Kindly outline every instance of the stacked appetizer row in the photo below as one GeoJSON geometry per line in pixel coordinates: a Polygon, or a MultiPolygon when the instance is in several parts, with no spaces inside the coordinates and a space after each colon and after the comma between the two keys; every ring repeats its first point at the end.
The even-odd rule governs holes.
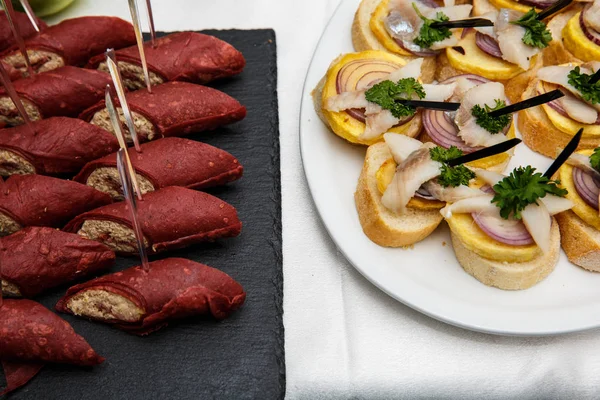
{"type": "MultiPolygon", "coordinates": [[[[106,86],[112,83],[103,54],[107,48],[115,48],[119,69],[128,92],[126,97],[141,146],[127,151],[143,200],[137,203],[137,213],[142,233],[141,241],[147,253],[152,254],[239,235],[242,226],[235,208],[214,196],[195,190],[227,184],[242,177],[243,167],[234,156],[213,146],[179,137],[195,132],[209,130],[244,119],[246,108],[226,94],[202,84],[241,73],[245,65],[244,56],[231,45],[211,36],[186,31],[159,38],[154,45],[144,43],[153,91],[138,90],[146,85],[132,24],[114,17],[87,17],[71,19],[50,27],[40,24],[42,32],[36,35],[24,14],[17,14],[16,21],[36,75],[30,76],[24,58],[12,38],[5,13],[0,13],[0,61],[13,80],[13,86],[31,122],[26,124],[6,89],[0,89],[0,150],[0,196],[0,277],[2,296],[11,297],[0,304],[0,357],[8,385],[0,395],[17,389],[34,377],[46,362],[96,366],[104,360],[64,320],[30,299],[54,288],[106,273],[119,255],[136,255],[139,251],[131,210],[125,200],[117,163],[118,140],[104,100],[106,86]]],[[[134,334],[145,335],[167,325],[169,321],[206,313],[218,319],[226,318],[243,304],[246,295],[241,285],[222,271],[186,259],[168,258],[150,263],[147,270],[137,266],[71,287],[56,306],[57,311],[107,323],[134,334]]],[[[126,141],[132,143],[132,134],[123,126],[126,141]]],[[[123,123],[125,113],[117,106],[123,123]]]]}
{"type": "Polygon", "coordinates": [[[550,274],[557,263],[561,245],[573,263],[592,271],[600,271],[600,227],[598,205],[600,183],[600,42],[593,39],[598,30],[600,1],[572,4],[568,1],[533,2],[529,6],[510,0],[474,1],[472,5],[404,0],[363,0],[356,14],[351,34],[356,51],[336,58],[313,93],[316,112],[332,132],[351,143],[368,147],[355,195],[356,207],[364,233],[377,245],[404,248],[425,239],[445,220],[450,228],[455,255],[465,271],[487,285],[510,290],[530,288],[550,274]],[[558,159],[546,173],[539,172],[530,166],[520,166],[506,175],[502,174],[512,157],[517,125],[526,145],[542,155],[558,159]],[[581,29],[589,34],[576,34],[581,29]]]}

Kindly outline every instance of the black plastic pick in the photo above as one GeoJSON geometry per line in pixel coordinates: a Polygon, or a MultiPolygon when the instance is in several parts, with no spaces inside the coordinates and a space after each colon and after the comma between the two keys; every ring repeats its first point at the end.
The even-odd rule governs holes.
{"type": "Polygon", "coordinates": [[[583,132],[583,128],[581,128],[574,136],[563,150],[555,160],[544,174],[545,177],[550,178],[552,177],[570,156],[574,153],[578,146],[583,132]]]}
{"type": "Polygon", "coordinates": [[[550,7],[549,7],[537,14],[537,15],[536,19],[541,20],[545,19],[551,15],[556,13],[563,9],[571,4],[573,0],[560,0],[554,4],[550,7]]]}
{"type": "Polygon", "coordinates": [[[434,22],[430,26],[434,28],[450,28],[448,29],[457,28],[463,28],[486,27],[490,27],[494,26],[494,22],[484,18],[471,18],[473,19],[468,19],[452,21],[434,22]]]}
{"type": "Polygon", "coordinates": [[[562,97],[564,96],[564,93],[557,89],[550,92],[545,93],[511,105],[492,111],[488,113],[489,116],[495,118],[529,108],[544,104],[562,97]]]}
{"type": "Polygon", "coordinates": [[[448,161],[447,164],[453,167],[462,164],[474,161],[488,157],[505,152],[522,142],[519,138],[514,138],[489,147],[487,147],[482,149],[459,157],[448,161]]]}
{"type": "Polygon", "coordinates": [[[460,107],[460,103],[446,102],[428,101],[420,100],[398,99],[394,100],[398,102],[407,106],[418,108],[424,108],[443,111],[457,111],[460,107]]]}

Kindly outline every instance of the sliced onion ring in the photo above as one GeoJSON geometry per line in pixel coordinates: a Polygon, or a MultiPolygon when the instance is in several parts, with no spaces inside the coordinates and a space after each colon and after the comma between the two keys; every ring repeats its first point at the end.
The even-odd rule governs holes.
{"type": "Polygon", "coordinates": [[[580,15],[579,23],[582,30],[586,37],[596,45],[600,46],[600,33],[586,24],[584,18],[584,13],[591,7],[591,3],[585,6],[580,15]]]}
{"type": "Polygon", "coordinates": [[[431,195],[425,188],[421,187],[420,187],[415,194],[415,197],[418,197],[427,200],[436,200],[436,198],[431,195]]]}
{"type": "Polygon", "coordinates": [[[502,52],[497,41],[489,35],[484,34],[480,32],[477,32],[475,41],[478,48],[487,54],[494,57],[498,58],[502,58],[502,52]]]}
{"type": "Polygon", "coordinates": [[[572,174],[576,190],[580,197],[590,206],[597,210],[599,209],[600,180],[585,172],[579,168],[573,168],[573,172],[572,174]]]}
{"type": "Polygon", "coordinates": [[[476,213],[471,213],[472,216],[475,222],[483,232],[491,238],[505,244],[513,246],[520,246],[529,245],[535,243],[522,221],[510,219],[506,220],[495,215],[476,213]]]}

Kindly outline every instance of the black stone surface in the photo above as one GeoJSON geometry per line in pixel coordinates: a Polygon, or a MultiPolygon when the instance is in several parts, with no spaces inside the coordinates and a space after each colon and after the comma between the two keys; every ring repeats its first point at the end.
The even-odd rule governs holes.
{"type": "MultiPolygon", "coordinates": [[[[210,192],[235,206],[244,225],[241,237],[169,253],[161,257],[172,256],[185,257],[223,270],[243,285],[248,294],[245,305],[227,320],[218,322],[210,318],[198,318],[173,324],[143,339],[104,325],[62,314],[106,361],[100,366],[88,369],[68,366],[47,365],[28,385],[5,398],[13,400],[28,399],[282,399],[285,391],[285,374],[282,314],[282,262],[280,164],[277,89],[276,43],[274,30],[232,30],[206,32],[229,42],[243,53],[247,61],[246,70],[238,77],[214,83],[210,85],[232,95],[248,108],[248,116],[243,121],[216,131],[196,134],[189,138],[203,141],[228,151],[237,157],[245,168],[243,179],[210,192]]],[[[64,287],[37,299],[51,309],[65,291],[64,287]]],[[[119,258],[114,272],[140,263],[135,259],[119,258]]]]}

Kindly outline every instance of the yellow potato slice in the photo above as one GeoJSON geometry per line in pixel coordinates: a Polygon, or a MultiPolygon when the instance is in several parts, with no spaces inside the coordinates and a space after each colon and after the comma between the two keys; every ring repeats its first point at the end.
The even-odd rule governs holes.
{"type": "Polygon", "coordinates": [[[589,61],[600,60],[600,47],[587,38],[581,28],[579,21],[581,13],[578,13],[570,19],[563,29],[562,34],[564,46],[576,57],[584,61],[589,61]]]}
{"type": "Polygon", "coordinates": [[[405,56],[413,56],[411,53],[405,50],[397,44],[387,31],[385,27],[385,19],[388,15],[388,8],[389,0],[382,0],[372,14],[370,22],[370,28],[377,39],[388,51],[405,56]]]}

